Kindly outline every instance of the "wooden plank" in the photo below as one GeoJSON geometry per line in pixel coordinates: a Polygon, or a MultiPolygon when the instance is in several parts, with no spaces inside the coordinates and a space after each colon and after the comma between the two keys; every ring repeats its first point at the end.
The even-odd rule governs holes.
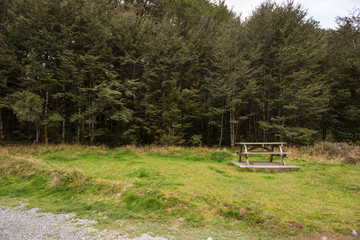
{"type": "Polygon", "coordinates": [[[288,144],[285,142],[238,142],[234,144],[238,145],[277,145],[288,144]]]}
{"type": "Polygon", "coordinates": [[[248,168],[255,170],[272,170],[276,171],[291,170],[299,170],[300,168],[301,167],[290,165],[283,165],[282,163],[274,162],[256,162],[252,161],[254,162],[250,162],[250,165],[245,164],[247,163],[241,162],[230,162],[233,163],[233,164],[245,169],[248,168]]]}
{"type": "Polygon", "coordinates": [[[263,154],[267,155],[265,154],[272,155],[279,155],[284,154],[282,155],[290,154],[290,152],[276,152],[260,151],[253,151],[249,152],[235,152],[239,155],[240,154],[244,156],[245,155],[249,154],[250,155],[259,154],[263,154]]]}
{"type": "MultiPolygon", "coordinates": [[[[274,151],[269,148],[264,146],[258,146],[256,145],[254,146],[249,147],[248,151],[250,152],[251,151],[258,149],[262,149],[268,151],[274,151]]],[[[273,147],[275,145],[271,145],[273,149],[273,147]]]]}

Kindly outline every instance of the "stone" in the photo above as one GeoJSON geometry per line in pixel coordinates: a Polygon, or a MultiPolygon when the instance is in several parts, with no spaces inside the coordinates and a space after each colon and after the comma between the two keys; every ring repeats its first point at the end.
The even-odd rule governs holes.
{"type": "Polygon", "coordinates": [[[359,236],[356,230],[354,229],[352,230],[352,234],[354,237],[358,237],[359,236]]]}

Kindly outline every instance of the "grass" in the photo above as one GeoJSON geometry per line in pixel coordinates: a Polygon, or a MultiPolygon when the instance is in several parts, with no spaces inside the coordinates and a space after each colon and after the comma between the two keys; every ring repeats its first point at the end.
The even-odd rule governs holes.
{"type": "MultiPolygon", "coordinates": [[[[77,213],[77,217],[87,217],[98,221],[97,228],[118,229],[134,237],[150,231],[156,235],[173,236],[177,239],[206,239],[209,235],[216,239],[300,239],[325,234],[334,238],[346,239],[354,228],[359,232],[360,214],[360,167],[299,157],[287,159],[287,163],[300,166],[303,170],[295,172],[258,172],[244,171],[227,162],[237,159],[230,150],[201,148],[159,147],[131,147],[111,149],[103,147],[89,147],[60,145],[47,147],[43,146],[25,146],[13,145],[0,148],[0,201],[3,203],[16,200],[29,202],[28,207],[41,207],[44,211],[77,213]]],[[[263,156],[252,156],[250,160],[262,160],[263,156]]]]}

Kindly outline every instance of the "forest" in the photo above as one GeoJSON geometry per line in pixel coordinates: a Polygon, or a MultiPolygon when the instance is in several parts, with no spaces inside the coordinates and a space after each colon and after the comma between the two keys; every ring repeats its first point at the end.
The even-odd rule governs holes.
{"type": "Polygon", "coordinates": [[[323,29],[316,20],[307,14],[306,7],[290,1],[279,4],[267,0],[253,10],[252,15],[244,20],[230,9],[221,1],[215,3],[208,0],[0,0],[0,141],[58,143],[104,144],[117,146],[127,144],[144,145],[152,144],[194,146],[233,146],[236,141],[286,141],[296,144],[311,144],[318,141],[343,141],[357,143],[360,139],[360,9],[354,10],[352,14],[337,17],[337,29],[323,29]]]}

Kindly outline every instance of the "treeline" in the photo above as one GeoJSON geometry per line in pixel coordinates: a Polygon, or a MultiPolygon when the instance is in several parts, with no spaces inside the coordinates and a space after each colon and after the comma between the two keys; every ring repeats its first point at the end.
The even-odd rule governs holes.
{"type": "Polygon", "coordinates": [[[96,144],[137,144],[232,145],[238,140],[259,141],[281,140],[304,144],[308,144],[318,140],[359,141],[360,135],[360,20],[359,11],[348,17],[338,18],[338,28],[334,30],[321,29],[316,21],[309,17],[303,8],[291,2],[280,4],[265,2],[255,9],[250,17],[243,22],[221,2],[217,4],[204,0],[1,0],[0,8],[0,138],[6,141],[74,142],[96,144]]]}

